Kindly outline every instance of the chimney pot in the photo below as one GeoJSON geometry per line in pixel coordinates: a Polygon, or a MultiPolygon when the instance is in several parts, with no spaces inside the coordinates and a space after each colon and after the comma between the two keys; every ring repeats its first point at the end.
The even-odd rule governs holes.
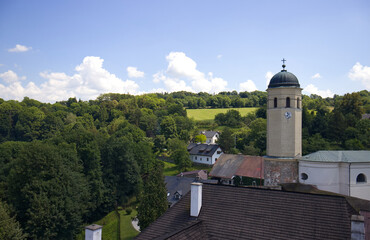
{"type": "Polygon", "coordinates": [[[358,215],[352,215],[351,218],[351,239],[365,239],[365,229],[364,220],[364,216],[358,215]]]}
{"type": "Polygon", "coordinates": [[[191,199],[190,216],[194,217],[198,217],[202,206],[202,186],[203,184],[198,182],[195,182],[191,183],[191,199]]]}
{"type": "Polygon", "coordinates": [[[101,240],[102,236],[102,226],[95,224],[91,224],[93,225],[86,226],[85,229],[85,240],[101,240]]]}

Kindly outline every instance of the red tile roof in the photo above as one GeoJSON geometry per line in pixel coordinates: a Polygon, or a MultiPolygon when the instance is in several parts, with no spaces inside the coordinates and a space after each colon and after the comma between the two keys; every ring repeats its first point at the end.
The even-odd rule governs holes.
{"type": "Polygon", "coordinates": [[[214,165],[209,175],[212,177],[228,178],[232,178],[234,176],[242,176],[246,177],[259,178],[263,179],[264,177],[263,161],[263,157],[257,156],[253,156],[237,154],[238,155],[232,154],[224,154],[220,156],[220,157],[214,165]]]}

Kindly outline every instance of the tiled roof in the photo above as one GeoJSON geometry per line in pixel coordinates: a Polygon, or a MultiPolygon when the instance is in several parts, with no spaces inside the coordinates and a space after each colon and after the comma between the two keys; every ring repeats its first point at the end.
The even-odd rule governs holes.
{"type": "Polygon", "coordinates": [[[214,144],[189,144],[188,147],[189,154],[192,155],[208,156],[211,157],[216,152],[219,147],[218,145],[214,144]]]}
{"type": "Polygon", "coordinates": [[[280,191],[275,190],[208,184],[203,184],[202,199],[202,207],[198,218],[190,217],[190,193],[184,196],[175,206],[171,208],[141,233],[135,239],[351,239],[351,214],[356,213],[344,197],[280,191]]]}
{"type": "Polygon", "coordinates": [[[213,177],[227,178],[231,178],[234,176],[240,176],[258,178],[263,178],[263,157],[257,156],[253,156],[237,154],[238,155],[232,154],[222,154],[213,167],[209,175],[213,177]]]}
{"type": "Polygon", "coordinates": [[[215,134],[219,132],[215,131],[203,131],[200,133],[204,135],[208,138],[211,138],[215,135],[217,135],[215,134]]]}
{"type": "Polygon", "coordinates": [[[188,177],[197,178],[201,179],[206,180],[208,179],[208,175],[206,171],[204,170],[193,170],[195,171],[182,172],[179,174],[175,176],[182,177],[188,177]]]}
{"type": "Polygon", "coordinates": [[[190,191],[190,184],[195,180],[192,178],[185,178],[174,176],[165,176],[165,180],[167,192],[169,195],[167,196],[167,200],[172,204],[176,203],[178,200],[174,198],[174,194],[181,191],[181,194],[184,195],[190,191]]]}
{"type": "Polygon", "coordinates": [[[325,162],[337,162],[356,163],[356,162],[363,163],[369,163],[370,161],[370,151],[360,150],[356,151],[352,150],[354,151],[319,151],[303,156],[298,160],[300,161],[304,161],[325,162]]]}

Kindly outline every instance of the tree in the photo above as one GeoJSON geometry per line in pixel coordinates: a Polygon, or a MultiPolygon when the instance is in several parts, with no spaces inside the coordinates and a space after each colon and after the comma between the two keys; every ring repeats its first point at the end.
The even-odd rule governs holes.
{"type": "Polygon", "coordinates": [[[23,233],[23,231],[19,223],[16,219],[15,217],[11,217],[9,208],[6,203],[0,201],[0,239],[7,240],[21,240],[26,239],[27,235],[23,233]]]}
{"type": "Polygon", "coordinates": [[[160,125],[161,126],[161,130],[162,134],[167,138],[165,139],[177,137],[177,128],[176,123],[173,117],[169,116],[165,116],[167,117],[164,117],[160,125]]]}
{"type": "Polygon", "coordinates": [[[179,139],[174,138],[176,139],[170,139],[168,145],[168,146],[170,153],[170,158],[176,163],[178,168],[180,171],[184,171],[192,165],[190,158],[189,152],[187,150],[187,146],[184,142],[179,139]]]}
{"type": "Polygon", "coordinates": [[[194,139],[194,142],[199,143],[205,143],[207,139],[205,135],[203,134],[198,134],[200,135],[196,135],[194,139]]]}
{"type": "Polygon", "coordinates": [[[192,163],[190,159],[190,157],[189,153],[186,148],[179,148],[181,149],[176,150],[170,155],[171,159],[173,159],[177,166],[180,171],[187,171],[188,168],[191,167],[192,163]]]}
{"type": "Polygon", "coordinates": [[[266,119],[267,117],[266,113],[267,109],[267,106],[265,105],[259,108],[258,109],[256,112],[256,117],[258,118],[262,118],[266,119]]]}
{"type": "Polygon", "coordinates": [[[235,148],[235,139],[232,132],[230,128],[226,127],[225,127],[223,131],[220,135],[220,137],[217,142],[221,147],[225,153],[231,152],[230,151],[234,146],[235,148]]]}
{"type": "Polygon", "coordinates": [[[329,114],[328,126],[327,133],[328,138],[335,141],[339,143],[342,141],[344,141],[344,132],[346,128],[346,124],[345,119],[343,115],[340,111],[336,110],[333,111],[333,112],[329,114]]]}
{"type": "Polygon", "coordinates": [[[224,113],[220,113],[215,116],[215,122],[219,125],[221,126],[222,125],[230,127],[239,127],[241,123],[242,118],[239,111],[235,110],[231,109],[233,110],[228,110],[227,113],[223,114],[224,113]]]}
{"type": "Polygon", "coordinates": [[[144,186],[143,191],[139,198],[138,215],[140,230],[143,231],[147,227],[159,217],[167,210],[168,206],[167,197],[163,173],[163,163],[159,161],[156,161],[153,167],[144,181],[144,186]]]}
{"type": "Polygon", "coordinates": [[[361,117],[363,113],[361,98],[359,93],[350,93],[352,94],[346,93],[348,94],[345,94],[342,100],[339,104],[338,110],[345,116],[348,114],[353,114],[356,118],[357,119],[361,119],[361,117]]]}
{"type": "Polygon", "coordinates": [[[258,118],[257,119],[252,122],[251,121],[250,127],[251,131],[249,135],[249,141],[252,142],[254,147],[260,150],[260,152],[261,156],[264,152],[266,148],[266,130],[267,124],[266,119],[258,118]]]}
{"type": "Polygon", "coordinates": [[[140,169],[135,158],[134,149],[135,151],[135,143],[126,136],[118,136],[112,135],[102,149],[103,177],[104,185],[108,188],[109,192],[108,198],[111,207],[118,203],[120,205],[125,203],[129,197],[133,196],[139,193],[142,182],[140,176],[140,169]]]}
{"type": "Polygon", "coordinates": [[[79,163],[74,146],[63,143],[58,145],[54,145],[38,142],[31,142],[24,145],[15,156],[7,181],[8,190],[7,192],[8,200],[14,207],[17,217],[25,232],[29,235],[30,239],[72,239],[80,229],[86,209],[85,199],[89,199],[87,183],[82,173],[82,167],[79,163]]]}

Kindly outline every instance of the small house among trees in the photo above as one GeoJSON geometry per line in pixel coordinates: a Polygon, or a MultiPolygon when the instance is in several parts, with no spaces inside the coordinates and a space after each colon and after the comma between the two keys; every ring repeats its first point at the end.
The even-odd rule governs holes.
{"type": "Polygon", "coordinates": [[[206,136],[206,143],[209,144],[216,144],[217,141],[219,137],[219,132],[215,131],[203,131],[200,133],[206,136]]]}
{"type": "Polygon", "coordinates": [[[190,159],[192,162],[204,164],[213,165],[223,153],[223,152],[220,147],[216,144],[202,144],[190,143],[187,148],[190,155],[190,159]]]}

